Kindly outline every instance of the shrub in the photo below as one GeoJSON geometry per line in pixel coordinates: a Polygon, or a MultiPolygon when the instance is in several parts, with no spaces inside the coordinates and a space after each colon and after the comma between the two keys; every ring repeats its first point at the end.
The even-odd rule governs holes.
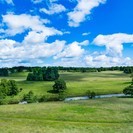
{"type": "Polygon", "coordinates": [[[27,103],[32,103],[37,102],[37,97],[33,95],[35,94],[31,91],[29,91],[29,93],[24,95],[23,98],[23,100],[29,102],[27,103]]]}
{"type": "Polygon", "coordinates": [[[87,95],[90,99],[95,98],[96,94],[96,93],[92,91],[92,93],[89,89],[86,93],[87,95]]]}
{"type": "Polygon", "coordinates": [[[131,85],[127,87],[123,90],[123,92],[125,95],[129,95],[133,96],[133,85],[131,85]]]}
{"type": "Polygon", "coordinates": [[[47,102],[48,100],[48,96],[47,98],[44,94],[40,99],[39,97],[39,102],[47,102]]]}

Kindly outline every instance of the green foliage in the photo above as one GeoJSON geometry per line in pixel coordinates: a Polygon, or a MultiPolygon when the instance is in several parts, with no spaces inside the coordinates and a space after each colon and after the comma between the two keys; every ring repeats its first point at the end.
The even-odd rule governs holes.
{"type": "Polygon", "coordinates": [[[37,98],[32,91],[29,91],[27,95],[26,93],[23,97],[23,100],[29,102],[27,103],[32,103],[37,102],[37,98]]]}
{"type": "Polygon", "coordinates": [[[125,95],[129,95],[133,96],[133,72],[130,77],[132,78],[132,81],[130,86],[126,87],[123,91],[123,92],[125,95]]]}
{"type": "Polygon", "coordinates": [[[48,101],[48,99],[44,94],[43,97],[42,95],[40,99],[39,97],[39,102],[44,102],[48,101]]]}
{"type": "Polygon", "coordinates": [[[8,76],[9,75],[8,70],[7,68],[0,68],[0,76],[8,76]]]}
{"type": "Polygon", "coordinates": [[[49,81],[53,81],[59,78],[58,69],[54,67],[48,67],[44,75],[44,80],[49,81]]]}
{"type": "Polygon", "coordinates": [[[66,96],[66,92],[65,91],[63,92],[59,92],[58,97],[60,101],[61,101],[65,100],[66,96]]]}
{"type": "Polygon", "coordinates": [[[9,80],[8,83],[9,93],[8,94],[9,96],[16,95],[19,93],[19,90],[16,84],[16,81],[14,80],[9,80]]]}
{"type": "Polygon", "coordinates": [[[29,73],[27,77],[27,80],[30,81],[44,81],[42,80],[47,81],[53,81],[57,79],[58,79],[59,75],[58,73],[58,69],[54,67],[48,67],[47,69],[45,68],[34,68],[32,73],[29,73]]]}
{"type": "Polygon", "coordinates": [[[66,84],[66,83],[63,79],[59,79],[57,80],[56,80],[54,85],[53,86],[53,91],[56,93],[63,92],[67,89],[66,84]]]}
{"type": "Polygon", "coordinates": [[[19,92],[18,88],[15,81],[13,80],[11,80],[1,79],[0,86],[0,99],[3,99],[7,96],[13,96],[18,94],[19,92]]]}
{"type": "Polygon", "coordinates": [[[92,93],[89,89],[86,93],[87,95],[90,99],[95,98],[96,94],[96,93],[92,91],[92,93]]]}
{"type": "Polygon", "coordinates": [[[133,84],[129,86],[124,89],[123,92],[125,95],[129,95],[133,96],[133,84]]]}

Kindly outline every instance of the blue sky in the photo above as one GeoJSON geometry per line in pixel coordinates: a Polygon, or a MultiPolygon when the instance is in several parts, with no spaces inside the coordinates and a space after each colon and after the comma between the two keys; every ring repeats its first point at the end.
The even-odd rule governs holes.
{"type": "Polygon", "coordinates": [[[133,0],[0,0],[0,67],[25,66],[69,66],[92,67],[97,67],[122,66],[133,65],[133,13],[132,9],[133,5],[133,0]]]}

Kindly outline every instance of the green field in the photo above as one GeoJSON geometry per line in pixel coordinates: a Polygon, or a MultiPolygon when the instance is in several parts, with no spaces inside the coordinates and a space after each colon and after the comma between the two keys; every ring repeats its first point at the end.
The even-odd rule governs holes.
{"type": "MultiPolygon", "coordinates": [[[[86,73],[76,72],[60,72],[60,78],[62,78],[66,81],[67,87],[67,96],[81,96],[86,95],[86,91],[89,90],[94,91],[97,95],[102,94],[123,93],[122,92],[122,91],[125,87],[129,85],[131,80],[130,75],[124,73],[120,71],[107,71],[103,72],[90,72],[86,73]]],[[[16,80],[19,87],[19,88],[23,88],[22,92],[17,96],[13,97],[16,99],[21,99],[25,93],[28,93],[31,89],[34,93],[34,94],[38,96],[39,97],[43,95],[45,95],[49,97],[55,96],[55,94],[50,93],[47,91],[52,90],[53,83],[55,82],[50,82],[44,81],[38,82],[26,81],[26,78],[28,73],[26,72],[22,72],[20,73],[16,73],[12,74],[8,77],[7,78],[16,80]]],[[[4,78],[6,77],[0,77],[0,78],[4,78]]]]}
{"type": "MultiPolygon", "coordinates": [[[[105,99],[83,100],[79,101],[63,102],[51,102],[39,103],[23,105],[15,104],[17,105],[0,105],[0,133],[133,133],[133,98],[105,98],[105,99]]],[[[60,72],[60,77],[66,81],[67,87],[67,96],[79,96],[86,95],[86,91],[89,90],[96,92],[96,94],[101,94],[122,93],[122,90],[131,83],[130,75],[125,74],[119,71],[107,71],[99,73],[95,72],[86,73],[74,72],[60,72]]],[[[23,95],[27,93],[31,90],[39,97],[43,95],[50,97],[57,95],[58,94],[54,94],[47,92],[52,89],[54,82],[43,81],[41,82],[36,82],[26,81],[27,72],[22,72],[20,73],[16,73],[12,74],[8,77],[0,77],[0,79],[4,78],[16,80],[19,88],[23,88],[22,92],[20,92],[17,96],[11,97],[7,97],[6,101],[10,101],[11,99],[18,100],[22,99],[23,95]]]]}
{"type": "Polygon", "coordinates": [[[66,102],[51,102],[41,103],[22,105],[4,105],[0,106],[0,132],[3,133],[132,133],[133,131],[133,99],[127,98],[107,98],[105,99],[100,99],[84,101],[84,100],[80,101],[66,102]]]}

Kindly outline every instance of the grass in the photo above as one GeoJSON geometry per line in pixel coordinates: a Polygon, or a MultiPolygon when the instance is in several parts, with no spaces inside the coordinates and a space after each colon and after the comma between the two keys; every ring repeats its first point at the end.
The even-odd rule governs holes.
{"type": "MultiPolygon", "coordinates": [[[[66,81],[67,85],[67,96],[81,96],[86,95],[86,91],[89,90],[93,91],[97,94],[105,94],[118,93],[122,93],[122,91],[125,87],[129,85],[131,80],[130,77],[131,76],[123,73],[124,72],[116,71],[107,71],[103,72],[99,72],[101,73],[95,72],[86,73],[76,72],[60,72],[60,77],[64,79],[66,81]]],[[[26,78],[28,73],[26,72],[22,72],[20,73],[16,73],[12,74],[8,77],[0,77],[1,78],[5,78],[12,79],[16,80],[19,87],[19,88],[23,88],[22,92],[17,96],[14,97],[17,99],[18,99],[22,98],[24,94],[29,92],[31,89],[38,97],[44,95],[45,95],[49,97],[55,96],[56,94],[49,93],[48,91],[51,90],[54,83],[54,82],[43,81],[41,82],[36,82],[26,81],[26,78]]]]}
{"type": "Polygon", "coordinates": [[[97,133],[107,133],[105,132],[112,133],[132,133],[133,129],[133,99],[127,98],[109,98],[105,99],[100,99],[84,101],[60,102],[50,102],[38,104],[18,105],[4,105],[0,106],[0,132],[5,133],[56,133],[97,133]]]}

